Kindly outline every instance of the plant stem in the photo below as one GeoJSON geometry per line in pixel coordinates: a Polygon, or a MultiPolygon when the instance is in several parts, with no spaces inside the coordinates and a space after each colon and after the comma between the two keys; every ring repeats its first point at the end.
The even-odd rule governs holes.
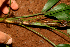
{"type": "Polygon", "coordinates": [[[7,44],[6,47],[9,47],[7,44]]]}
{"type": "Polygon", "coordinates": [[[26,16],[16,17],[14,18],[25,18],[33,16],[42,15],[44,14],[42,13],[39,13],[35,14],[26,16]]]}
{"type": "Polygon", "coordinates": [[[69,37],[70,37],[70,36],[69,36],[66,34],[58,30],[53,27],[51,27],[47,25],[38,25],[41,26],[45,26],[55,30],[60,32],[64,34],[69,37]]]}
{"type": "Polygon", "coordinates": [[[41,34],[30,28],[25,26],[25,25],[18,24],[30,30],[39,35],[45,39],[49,42],[56,47],[56,45],[44,36],[41,34]]]}
{"type": "MultiPolygon", "coordinates": [[[[9,6],[9,11],[6,17],[5,18],[5,19],[9,16],[10,12],[10,8],[9,6]]],[[[11,5],[11,0],[10,1],[10,7],[11,5]]]]}

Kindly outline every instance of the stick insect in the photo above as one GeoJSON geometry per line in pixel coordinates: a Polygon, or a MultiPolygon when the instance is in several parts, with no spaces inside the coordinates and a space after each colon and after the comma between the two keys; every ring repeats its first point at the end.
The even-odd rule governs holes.
{"type": "MultiPolygon", "coordinates": [[[[68,35],[56,29],[57,29],[50,26],[57,26],[57,27],[70,27],[70,20],[69,20],[70,19],[69,16],[70,16],[70,6],[63,3],[62,3],[58,5],[49,11],[47,10],[49,9],[56,3],[60,0],[57,0],[56,1],[54,0],[52,1],[52,0],[48,0],[48,2],[45,4],[44,8],[43,8],[41,13],[30,15],[29,16],[21,16],[22,17],[6,18],[5,20],[4,18],[0,18],[0,22],[5,22],[5,23],[13,23],[13,24],[17,24],[23,26],[31,30],[32,31],[44,38],[44,39],[48,40],[52,44],[56,47],[60,46],[60,45],[56,45],[53,43],[51,41],[39,33],[33,30],[33,29],[31,29],[30,28],[25,26],[25,25],[46,26],[46,27],[52,28],[52,29],[56,30],[68,36],[68,35]],[[54,20],[54,21],[33,22],[33,21],[31,22],[31,20],[33,20],[42,17],[42,16],[46,16],[47,17],[47,14],[48,16],[53,16],[56,17],[58,19],[57,21],[54,20]],[[21,18],[33,17],[34,16],[42,15],[42,16],[36,18],[33,18],[33,19],[28,19],[28,20],[25,20],[25,19],[20,19],[21,18]],[[49,3],[50,3],[50,4],[49,3]],[[49,5],[48,4],[49,4],[49,5]]],[[[70,46],[70,45],[67,44],[63,44],[63,47],[64,45],[66,46],[66,45],[70,46]]],[[[70,37],[70,36],[69,36],[70,37]]]]}

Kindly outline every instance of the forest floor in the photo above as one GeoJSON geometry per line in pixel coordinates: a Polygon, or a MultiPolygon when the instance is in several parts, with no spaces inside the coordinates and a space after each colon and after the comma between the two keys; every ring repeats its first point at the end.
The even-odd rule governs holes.
{"type": "MultiPolygon", "coordinates": [[[[11,24],[9,25],[10,27],[7,26],[7,24],[3,23],[0,23],[0,31],[2,31],[8,34],[13,38],[13,42],[10,47],[55,47],[52,45],[47,41],[38,35],[29,30],[24,27],[19,26],[17,25],[11,24]]],[[[49,0],[16,0],[17,4],[18,2],[19,8],[17,11],[13,11],[11,8],[11,14],[13,12],[15,16],[22,16],[34,14],[40,13],[44,6],[47,2],[49,0]]],[[[40,33],[50,40],[55,44],[57,45],[60,44],[65,44],[70,43],[70,38],[66,36],[61,33],[60,33],[57,31],[53,30],[53,32],[47,29],[47,28],[33,27],[29,27],[40,33]]],[[[70,5],[70,0],[61,0],[54,6],[56,6],[61,3],[65,3],[69,5],[70,5]]],[[[65,33],[67,33],[67,32],[66,28],[61,29],[59,28],[58,27],[59,30],[65,33]]],[[[0,15],[2,15],[0,17],[2,17],[7,16],[1,13],[0,15]]],[[[49,18],[45,19],[48,20],[52,20],[49,18]]]]}

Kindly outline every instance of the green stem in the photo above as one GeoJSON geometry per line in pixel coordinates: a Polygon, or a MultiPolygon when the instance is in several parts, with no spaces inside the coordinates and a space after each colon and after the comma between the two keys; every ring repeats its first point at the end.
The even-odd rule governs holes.
{"type": "Polygon", "coordinates": [[[56,47],[58,47],[56,45],[44,36],[41,34],[30,28],[25,26],[25,25],[18,24],[20,25],[27,28],[28,29],[39,35],[45,39],[49,42],[56,47]]]}
{"type": "MultiPolygon", "coordinates": [[[[6,17],[5,18],[5,19],[9,16],[10,12],[10,8],[9,6],[9,11],[6,17]]],[[[11,5],[11,0],[10,1],[10,7],[11,5]]]]}
{"type": "Polygon", "coordinates": [[[7,44],[6,47],[9,47],[7,44]]]}
{"type": "Polygon", "coordinates": [[[64,34],[69,37],[70,37],[70,36],[69,36],[66,34],[54,28],[47,25],[37,25],[40,26],[45,26],[55,30],[60,32],[64,34]]]}
{"type": "Polygon", "coordinates": [[[39,13],[35,14],[26,16],[16,17],[14,18],[25,18],[33,16],[42,15],[44,13],[39,13]]]}

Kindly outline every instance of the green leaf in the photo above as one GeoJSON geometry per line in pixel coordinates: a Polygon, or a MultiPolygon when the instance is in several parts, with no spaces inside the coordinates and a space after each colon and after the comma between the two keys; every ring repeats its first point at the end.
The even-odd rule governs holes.
{"type": "Polygon", "coordinates": [[[66,10],[61,12],[59,12],[48,16],[53,16],[57,18],[59,20],[64,20],[69,21],[70,19],[70,10],[66,10]]]}
{"type": "Polygon", "coordinates": [[[58,5],[49,11],[53,11],[64,10],[68,8],[70,9],[67,4],[63,3],[62,3],[58,5]]]}
{"type": "Polygon", "coordinates": [[[49,15],[52,14],[65,10],[70,9],[70,6],[69,6],[64,3],[62,3],[58,5],[49,11],[45,13],[45,15],[49,15]]]}
{"type": "Polygon", "coordinates": [[[54,16],[55,17],[59,20],[64,20],[69,21],[70,19],[70,6],[67,5],[63,3],[62,3],[58,5],[49,11],[45,13],[45,15],[54,16]]]}
{"type": "Polygon", "coordinates": [[[41,12],[45,12],[49,9],[56,3],[60,0],[48,0],[48,1],[45,5],[41,12]]]}
{"type": "Polygon", "coordinates": [[[70,47],[70,45],[68,44],[59,44],[55,46],[59,47],[70,47]]]}

